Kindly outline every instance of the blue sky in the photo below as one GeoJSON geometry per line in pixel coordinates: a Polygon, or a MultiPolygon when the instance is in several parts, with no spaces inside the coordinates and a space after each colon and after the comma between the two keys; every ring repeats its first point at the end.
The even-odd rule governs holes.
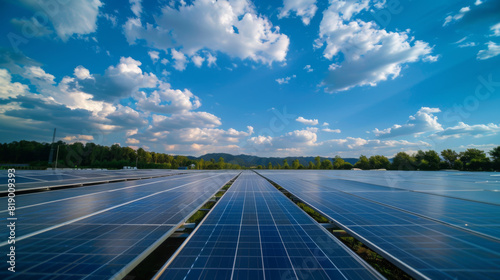
{"type": "Polygon", "coordinates": [[[491,0],[435,1],[389,0],[325,1],[306,0],[256,1],[235,0],[229,1],[146,1],[134,0],[125,4],[98,0],[84,1],[46,1],[23,0],[1,2],[0,9],[0,141],[7,142],[24,139],[49,142],[56,126],[58,139],[68,142],[92,142],[103,145],[114,144],[174,154],[197,155],[213,152],[267,156],[335,156],[354,157],[377,154],[391,156],[400,151],[479,148],[486,151],[500,144],[500,66],[500,2],[491,0]]]}

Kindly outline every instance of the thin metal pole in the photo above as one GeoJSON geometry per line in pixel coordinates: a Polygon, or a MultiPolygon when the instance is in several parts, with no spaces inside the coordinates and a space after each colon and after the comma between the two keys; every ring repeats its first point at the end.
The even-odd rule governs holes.
{"type": "Polygon", "coordinates": [[[57,149],[56,156],[55,169],[57,169],[58,154],[59,152],[59,146],[58,144],[57,149]]]}

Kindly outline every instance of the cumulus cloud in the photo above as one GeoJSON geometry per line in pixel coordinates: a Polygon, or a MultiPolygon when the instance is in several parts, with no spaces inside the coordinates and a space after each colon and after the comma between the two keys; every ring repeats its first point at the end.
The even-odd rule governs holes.
{"type": "Polygon", "coordinates": [[[129,1],[131,5],[131,9],[133,13],[136,17],[140,17],[140,15],[142,12],[142,0],[129,0],[129,1]]]}
{"type": "Polygon", "coordinates": [[[496,37],[500,36],[500,23],[498,23],[490,27],[490,29],[493,34],[490,36],[494,36],[496,37]]]}
{"type": "Polygon", "coordinates": [[[426,132],[439,131],[443,131],[442,125],[438,121],[438,117],[433,115],[442,111],[438,108],[423,107],[414,115],[410,116],[408,121],[402,125],[396,124],[391,127],[386,129],[380,130],[376,128],[373,132],[377,137],[382,138],[390,138],[407,135],[413,135],[417,136],[421,134],[426,132]]]}
{"type": "Polygon", "coordinates": [[[483,50],[480,50],[477,55],[477,59],[480,60],[484,60],[489,59],[493,57],[498,56],[500,53],[500,45],[499,45],[494,42],[491,41],[487,43],[487,49],[483,50]]]}
{"type": "Polygon", "coordinates": [[[500,131],[500,126],[492,123],[488,124],[469,125],[462,122],[459,122],[458,126],[449,127],[443,130],[432,135],[438,137],[439,139],[456,138],[460,138],[466,136],[472,136],[477,138],[486,136],[497,135],[500,131]]]}
{"type": "Polygon", "coordinates": [[[314,16],[317,10],[316,0],[283,0],[283,6],[280,10],[278,17],[281,18],[290,16],[291,12],[293,12],[302,19],[304,25],[309,25],[310,21],[314,16]]]}
{"type": "Polygon", "coordinates": [[[186,66],[187,60],[186,56],[180,51],[173,49],[171,50],[173,61],[174,59],[174,68],[179,71],[181,71],[185,70],[186,66]]]}
{"type": "Polygon", "coordinates": [[[29,87],[26,85],[16,82],[12,83],[12,77],[10,73],[5,69],[0,69],[0,99],[16,98],[17,96],[24,95],[29,92],[29,87]]]}
{"type": "Polygon", "coordinates": [[[76,1],[48,1],[26,0],[21,0],[26,6],[36,11],[43,11],[49,18],[56,33],[63,41],[67,41],[72,35],[85,35],[95,32],[97,28],[97,17],[99,13],[99,8],[104,5],[98,0],[76,1]],[[51,11],[46,14],[45,11],[51,11]]]}
{"type": "Polygon", "coordinates": [[[169,116],[153,114],[152,117],[152,123],[154,131],[168,131],[176,129],[189,128],[201,128],[205,127],[212,128],[219,126],[222,124],[219,117],[216,116],[207,112],[191,112],[185,112],[181,114],[173,114],[169,116]]]}
{"type": "Polygon", "coordinates": [[[282,85],[283,84],[288,84],[289,82],[292,78],[296,78],[296,75],[294,75],[287,77],[283,78],[279,78],[275,80],[278,84],[282,85]]]}
{"type": "Polygon", "coordinates": [[[144,73],[140,67],[142,63],[130,57],[122,57],[119,64],[115,66],[109,66],[105,71],[104,75],[93,74],[94,79],[88,79],[79,81],[79,85],[83,91],[87,92],[93,95],[95,99],[109,101],[114,101],[131,96],[136,93],[142,88],[155,88],[158,83],[157,77],[152,73],[144,73]]]}
{"type": "Polygon", "coordinates": [[[137,103],[137,107],[143,111],[166,114],[171,114],[194,110],[199,108],[201,105],[200,99],[187,89],[181,90],[175,89],[171,89],[169,84],[161,83],[158,90],[154,91],[148,95],[144,92],[140,92],[136,97],[137,103]]]}
{"type": "Polygon", "coordinates": [[[361,154],[366,154],[370,155],[377,154],[394,154],[400,151],[410,149],[408,148],[423,149],[432,146],[424,141],[411,142],[406,140],[386,140],[357,138],[351,137],[318,141],[317,134],[317,129],[306,129],[293,131],[279,136],[270,136],[258,135],[247,140],[248,145],[247,150],[250,153],[265,153],[269,155],[279,156],[302,155],[315,155],[332,156],[342,154],[352,156],[358,156],[361,154]]]}
{"type": "Polygon", "coordinates": [[[341,130],[339,129],[335,129],[326,128],[322,129],[322,131],[332,133],[341,133],[341,130]]]}
{"type": "Polygon", "coordinates": [[[89,70],[82,66],[77,66],[74,70],[74,76],[79,79],[81,80],[90,79],[94,79],[92,75],[91,75],[89,70]]]}
{"type": "Polygon", "coordinates": [[[307,65],[304,67],[304,71],[305,70],[308,72],[312,72],[315,70],[310,66],[312,65],[307,65]]]}
{"type": "Polygon", "coordinates": [[[148,54],[149,56],[153,62],[154,63],[156,63],[159,59],[159,52],[157,51],[149,51],[148,54]]]}
{"type": "Polygon", "coordinates": [[[399,76],[403,65],[425,59],[432,61],[437,58],[428,57],[431,52],[431,48],[428,43],[410,38],[409,30],[400,32],[389,32],[380,28],[373,22],[368,22],[358,19],[351,19],[357,14],[368,9],[370,1],[332,1],[328,9],[324,12],[320,27],[319,37],[315,42],[316,48],[324,47],[323,56],[330,60],[343,57],[343,62],[332,64],[329,74],[322,84],[328,92],[336,92],[348,90],[356,86],[370,85],[375,86],[378,82],[393,79],[399,76]]]}
{"type": "Polygon", "coordinates": [[[155,18],[155,22],[143,24],[140,18],[130,18],[124,25],[125,35],[130,45],[140,40],[145,40],[149,46],[167,51],[169,49],[177,49],[191,57],[201,50],[219,51],[234,57],[269,64],[276,61],[284,61],[288,50],[289,38],[279,32],[279,27],[273,27],[272,23],[266,18],[258,15],[250,1],[243,0],[237,1],[225,1],[196,0],[188,5],[180,5],[176,8],[165,6],[161,9],[161,14],[155,18]]]}
{"type": "Polygon", "coordinates": [[[306,125],[318,125],[319,121],[316,119],[306,119],[300,116],[296,119],[296,121],[306,125]]]}
{"type": "Polygon", "coordinates": [[[129,144],[139,144],[140,142],[140,141],[134,138],[127,138],[126,143],[129,144]]]}
{"type": "Polygon", "coordinates": [[[451,23],[454,22],[458,21],[463,18],[466,13],[470,11],[470,7],[468,6],[460,9],[459,12],[453,15],[448,15],[445,19],[443,26],[446,26],[451,23]]]}
{"type": "Polygon", "coordinates": [[[89,141],[93,141],[94,139],[93,135],[69,135],[61,139],[64,141],[69,142],[71,143],[78,142],[80,142],[85,143],[89,141]]]}

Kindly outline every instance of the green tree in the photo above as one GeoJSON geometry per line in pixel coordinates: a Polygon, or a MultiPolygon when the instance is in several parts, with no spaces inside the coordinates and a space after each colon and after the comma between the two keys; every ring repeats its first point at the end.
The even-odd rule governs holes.
{"type": "Polygon", "coordinates": [[[460,160],[463,162],[465,170],[478,171],[490,170],[490,161],[485,152],[481,150],[472,148],[470,148],[460,154],[460,160]]]}
{"type": "Polygon", "coordinates": [[[295,169],[299,169],[300,165],[300,163],[298,159],[295,159],[292,164],[292,168],[295,169]]]}
{"type": "Polygon", "coordinates": [[[393,157],[392,169],[397,170],[414,170],[415,168],[415,164],[413,159],[411,156],[404,152],[398,152],[394,158],[393,157]]]}
{"type": "Polygon", "coordinates": [[[492,157],[493,167],[496,170],[500,170],[500,146],[498,146],[489,151],[490,156],[492,157]]]}
{"type": "Polygon", "coordinates": [[[342,169],[349,170],[353,168],[353,165],[352,164],[348,162],[344,162],[343,167],[342,165],[342,169]]]}
{"type": "Polygon", "coordinates": [[[333,165],[333,169],[343,169],[343,165],[344,167],[345,162],[341,157],[337,155],[336,157],[335,155],[335,159],[333,165]]]}
{"type": "Polygon", "coordinates": [[[290,167],[287,161],[287,159],[284,159],[283,162],[283,169],[290,169],[290,167]]]}
{"type": "Polygon", "coordinates": [[[268,169],[273,169],[273,166],[271,162],[269,162],[268,165],[268,169]]]}
{"type": "Polygon", "coordinates": [[[363,155],[361,155],[359,159],[355,164],[354,167],[357,168],[361,169],[366,170],[370,169],[370,163],[367,157],[363,155]]]}
{"type": "Polygon", "coordinates": [[[332,169],[333,167],[332,162],[328,159],[326,159],[321,162],[320,169],[332,169]]]}
{"type": "Polygon", "coordinates": [[[218,163],[218,169],[223,169],[225,168],[225,164],[224,159],[223,157],[220,157],[218,163]]]}
{"type": "Polygon", "coordinates": [[[390,162],[387,157],[380,155],[374,155],[376,156],[372,156],[369,158],[370,166],[371,169],[389,169],[390,167],[390,162]]]}
{"type": "Polygon", "coordinates": [[[321,167],[321,159],[318,155],[316,158],[315,156],[315,167],[316,169],[320,169],[321,167]]]}
{"type": "Polygon", "coordinates": [[[308,167],[308,169],[314,169],[315,167],[314,163],[311,161],[310,160],[308,167]]]}
{"type": "Polygon", "coordinates": [[[454,168],[454,162],[458,159],[459,155],[458,153],[453,150],[449,149],[448,149],[441,151],[441,155],[448,166],[448,168],[454,168]]]}

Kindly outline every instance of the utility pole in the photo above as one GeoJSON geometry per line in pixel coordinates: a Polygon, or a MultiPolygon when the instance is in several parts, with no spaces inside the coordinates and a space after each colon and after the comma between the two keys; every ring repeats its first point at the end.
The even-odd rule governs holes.
{"type": "Polygon", "coordinates": [[[56,128],[54,128],[52,144],[51,143],[51,148],[49,156],[48,164],[51,165],[52,165],[53,160],[54,146],[55,139],[56,133],[56,128]]]}
{"type": "Polygon", "coordinates": [[[55,165],[55,169],[57,169],[58,156],[59,150],[59,144],[57,147],[56,158],[55,165]]]}

